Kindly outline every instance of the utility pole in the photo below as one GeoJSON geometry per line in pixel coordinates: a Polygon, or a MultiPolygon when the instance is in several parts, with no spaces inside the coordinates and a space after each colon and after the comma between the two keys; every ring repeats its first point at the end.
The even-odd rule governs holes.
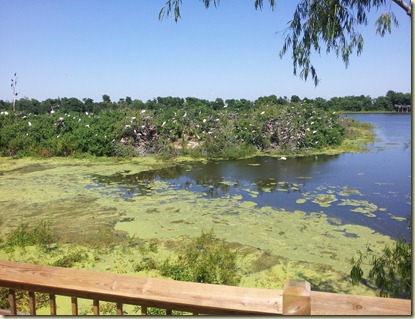
{"type": "Polygon", "coordinates": [[[16,109],[15,108],[16,98],[18,94],[16,91],[17,79],[17,73],[14,73],[14,79],[11,79],[11,85],[13,97],[13,110],[15,113],[16,109]]]}

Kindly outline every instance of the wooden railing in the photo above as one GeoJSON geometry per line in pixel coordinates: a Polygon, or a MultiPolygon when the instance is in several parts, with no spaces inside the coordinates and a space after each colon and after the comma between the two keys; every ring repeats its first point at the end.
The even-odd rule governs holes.
{"type": "Polygon", "coordinates": [[[57,312],[56,295],[71,297],[72,309],[72,315],[78,315],[78,298],[90,299],[94,314],[99,315],[100,311],[99,302],[103,301],[116,303],[117,315],[123,314],[123,306],[127,304],[141,306],[141,314],[147,314],[147,307],[154,307],[166,309],[166,314],[172,314],[173,310],[184,311],[196,314],[246,314],[250,315],[271,314],[276,315],[280,314],[343,315],[411,315],[411,300],[350,295],[312,291],[307,281],[287,280],[283,290],[238,287],[177,281],[98,272],[83,270],[0,261],[0,287],[9,289],[8,297],[9,309],[0,311],[0,314],[7,314],[14,315],[18,314],[16,307],[16,291],[20,290],[28,292],[30,315],[36,315],[36,307],[35,292],[49,294],[51,315],[63,315],[57,312]]]}

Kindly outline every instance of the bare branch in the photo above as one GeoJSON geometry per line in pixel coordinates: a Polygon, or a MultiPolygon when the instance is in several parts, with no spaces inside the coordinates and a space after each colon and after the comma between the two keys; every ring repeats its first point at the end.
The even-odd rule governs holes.
{"type": "Polygon", "coordinates": [[[394,2],[403,9],[404,9],[408,16],[409,15],[411,18],[411,3],[409,4],[402,0],[393,0],[393,2],[394,2]]]}

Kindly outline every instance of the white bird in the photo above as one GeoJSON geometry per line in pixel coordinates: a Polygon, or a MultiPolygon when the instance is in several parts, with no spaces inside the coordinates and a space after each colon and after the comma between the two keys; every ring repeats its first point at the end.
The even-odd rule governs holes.
{"type": "Polygon", "coordinates": [[[203,119],[203,123],[207,122],[206,121],[206,119],[203,119]]]}
{"type": "Polygon", "coordinates": [[[89,124],[84,125],[88,128],[90,128],[89,124]]]}
{"type": "Polygon", "coordinates": [[[166,123],[166,121],[164,121],[161,126],[163,127],[166,123]]]}
{"type": "Polygon", "coordinates": [[[265,112],[266,111],[263,111],[259,114],[263,115],[265,112]]]}
{"type": "Polygon", "coordinates": [[[280,160],[286,160],[288,158],[285,157],[281,157],[280,160]]]}
{"type": "Polygon", "coordinates": [[[27,125],[32,126],[32,123],[30,122],[27,123],[29,124],[27,125]]]}

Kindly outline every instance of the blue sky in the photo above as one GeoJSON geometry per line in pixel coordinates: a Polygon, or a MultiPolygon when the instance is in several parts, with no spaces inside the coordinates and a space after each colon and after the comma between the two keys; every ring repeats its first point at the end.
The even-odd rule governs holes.
{"type": "Polygon", "coordinates": [[[350,95],[368,95],[373,98],[384,95],[387,91],[410,92],[411,84],[411,46],[410,20],[402,10],[392,3],[393,8],[400,22],[400,27],[393,29],[392,34],[381,38],[375,34],[375,19],[379,12],[372,13],[367,27],[361,30],[365,37],[364,51],[360,57],[352,56],[348,70],[334,54],[314,56],[314,62],[322,82],[315,88],[311,80],[305,82],[293,74],[290,52],[280,60],[278,53],[283,44],[283,37],[277,33],[285,28],[295,9],[296,1],[277,2],[277,9],[273,11],[266,5],[262,11],[254,11],[254,0],[238,1],[222,0],[218,8],[205,9],[202,2],[194,0],[183,0],[182,18],[177,24],[170,18],[159,21],[158,14],[166,0],[0,0],[0,99],[11,100],[10,80],[16,71],[18,76],[17,90],[20,98],[26,97],[41,100],[60,97],[92,98],[97,102],[102,101],[102,94],[108,94],[113,102],[127,96],[144,101],[160,96],[193,97],[214,100],[219,97],[225,99],[229,98],[254,100],[261,96],[275,95],[279,96],[322,97],[326,99],[350,95]]]}

